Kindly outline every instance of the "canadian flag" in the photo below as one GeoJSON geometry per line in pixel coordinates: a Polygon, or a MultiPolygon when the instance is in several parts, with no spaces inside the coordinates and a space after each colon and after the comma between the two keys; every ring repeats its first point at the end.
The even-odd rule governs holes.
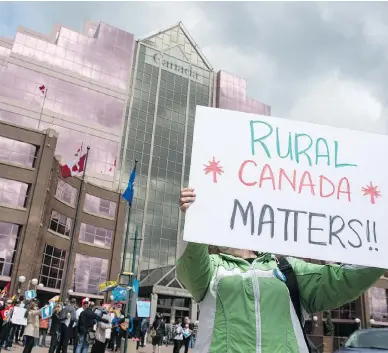
{"type": "Polygon", "coordinates": [[[84,171],[85,163],[87,154],[82,155],[78,160],[75,160],[64,165],[61,165],[61,173],[63,178],[65,178],[73,176],[84,171]]]}
{"type": "Polygon", "coordinates": [[[44,85],[40,85],[42,86],[39,86],[39,90],[45,95],[47,91],[46,87],[44,85]]]}

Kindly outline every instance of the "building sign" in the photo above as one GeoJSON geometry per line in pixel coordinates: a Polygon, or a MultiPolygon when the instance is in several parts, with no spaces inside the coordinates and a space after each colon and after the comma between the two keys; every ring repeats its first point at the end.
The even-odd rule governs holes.
{"type": "Polygon", "coordinates": [[[186,297],[191,298],[191,296],[189,292],[187,290],[178,288],[167,287],[156,285],[154,285],[153,288],[153,293],[157,294],[173,296],[182,297],[186,297]]]}
{"type": "Polygon", "coordinates": [[[184,241],[252,250],[299,257],[388,269],[388,260],[385,253],[388,248],[388,238],[385,234],[388,229],[388,173],[387,162],[388,136],[319,125],[298,121],[197,106],[196,113],[190,173],[190,186],[196,189],[197,199],[185,216],[184,241]]]}
{"type": "Polygon", "coordinates": [[[198,80],[198,74],[194,71],[193,71],[191,66],[185,67],[172,62],[165,59],[163,57],[160,53],[156,53],[153,57],[154,62],[159,66],[159,64],[168,69],[179,73],[185,76],[191,77],[192,78],[198,80]]]}

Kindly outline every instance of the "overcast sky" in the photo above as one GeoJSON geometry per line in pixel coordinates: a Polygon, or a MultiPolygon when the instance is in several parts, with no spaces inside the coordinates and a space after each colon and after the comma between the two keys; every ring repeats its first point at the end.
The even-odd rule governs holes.
{"type": "Polygon", "coordinates": [[[135,34],[136,38],[142,37],[157,29],[161,29],[182,21],[215,69],[223,69],[247,79],[249,96],[272,106],[272,115],[276,116],[368,131],[386,133],[388,129],[388,2],[285,2],[146,2],[76,2],[16,3],[6,2],[0,3],[0,36],[14,37],[18,24],[48,34],[53,23],[60,23],[77,30],[81,30],[85,19],[105,22],[135,34]]]}

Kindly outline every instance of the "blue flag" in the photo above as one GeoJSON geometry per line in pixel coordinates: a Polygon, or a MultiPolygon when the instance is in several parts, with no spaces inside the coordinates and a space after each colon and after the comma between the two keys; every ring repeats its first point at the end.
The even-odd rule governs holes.
{"type": "Polygon", "coordinates": [[[135,165],[130,177],[128,185],[126,189],[122,195],[123,198],[128,201],[129,205],[132,205],[132,203],[134,195],[134,184],[136,176],[136,170],[137,162],[135,162],[135,165]]]}

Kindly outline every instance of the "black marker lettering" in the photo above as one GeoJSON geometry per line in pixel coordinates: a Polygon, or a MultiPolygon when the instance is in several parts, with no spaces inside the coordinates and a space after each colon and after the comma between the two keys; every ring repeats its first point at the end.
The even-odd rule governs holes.
{"type": "Polygon", "coordinates": [[[342,232],[345,227],[345,223],[342,217],[338,216],[330,216],[330,225],[329,240],[329,244],[332,245],[332,241],[333,237],[336,237],[342,246],[343,248],[347,248],[345,246],[338,235],[338,234],[342,232]],[[342,223],[341,227],[335,231],[333,231],[333,225],[336,219],[340,219],[342,223]]]}
{"type": "Polygon", "coordinates": [[[313,217],[317,217],[326,218],[326,216],[325,214],[321,214],[309,212],[309,220],[308,235],[308,239],[310,244],[320,245],[324,246],[328,246],[326,242],[316,242],[312,240],[312,231],[323,231],[323,228],[316,228],[312,227],[312,219],[313,217]]]}
{"type": "Polygon", "coordinates": [[[271,224],[271,238],[275,237],[274,236],[274,222],[275,224],[274,217],[274,212],[271,206],[267,205],[264,205],[261,210],[260,217],[259,216],[258,235],[260,236],[262,232],[263,225],[266,224],[271,224]],[[266,221],[264,221],[264,218],[267,210],[269,210],[269,212],[270,220],[266,221]]]}
{"type": "Polygon", "coordinates": [[[230,223],[230,227],[233,231],[234,228],[235,220],[237,209],[238,206],[243,221],[243,225],[246,226],[248,221],[248,213],[250,210],[251,222],[251,235],[253,235],[255,230],[255,226],[254,213],[252,202],[249,202],[247,207],[244,212],[244,210],[239,200],[235,199],[234,202],[233,210],[231,219],[230,223]]]}
{"type": "Polygon", "coordinates": [[[352,223],[358,223],[361,227],[363,226],[362,222],[356,219],[351,219],[348,223],[349,228],[355,233],[358,238],[359,242],[359,244],[357,245],[355,245],[349,241],[348,242],[349,245],[354,248],[360,248],[362,245],[362,241],[360,236],[358,232],[353,228],[352,223]]]}

